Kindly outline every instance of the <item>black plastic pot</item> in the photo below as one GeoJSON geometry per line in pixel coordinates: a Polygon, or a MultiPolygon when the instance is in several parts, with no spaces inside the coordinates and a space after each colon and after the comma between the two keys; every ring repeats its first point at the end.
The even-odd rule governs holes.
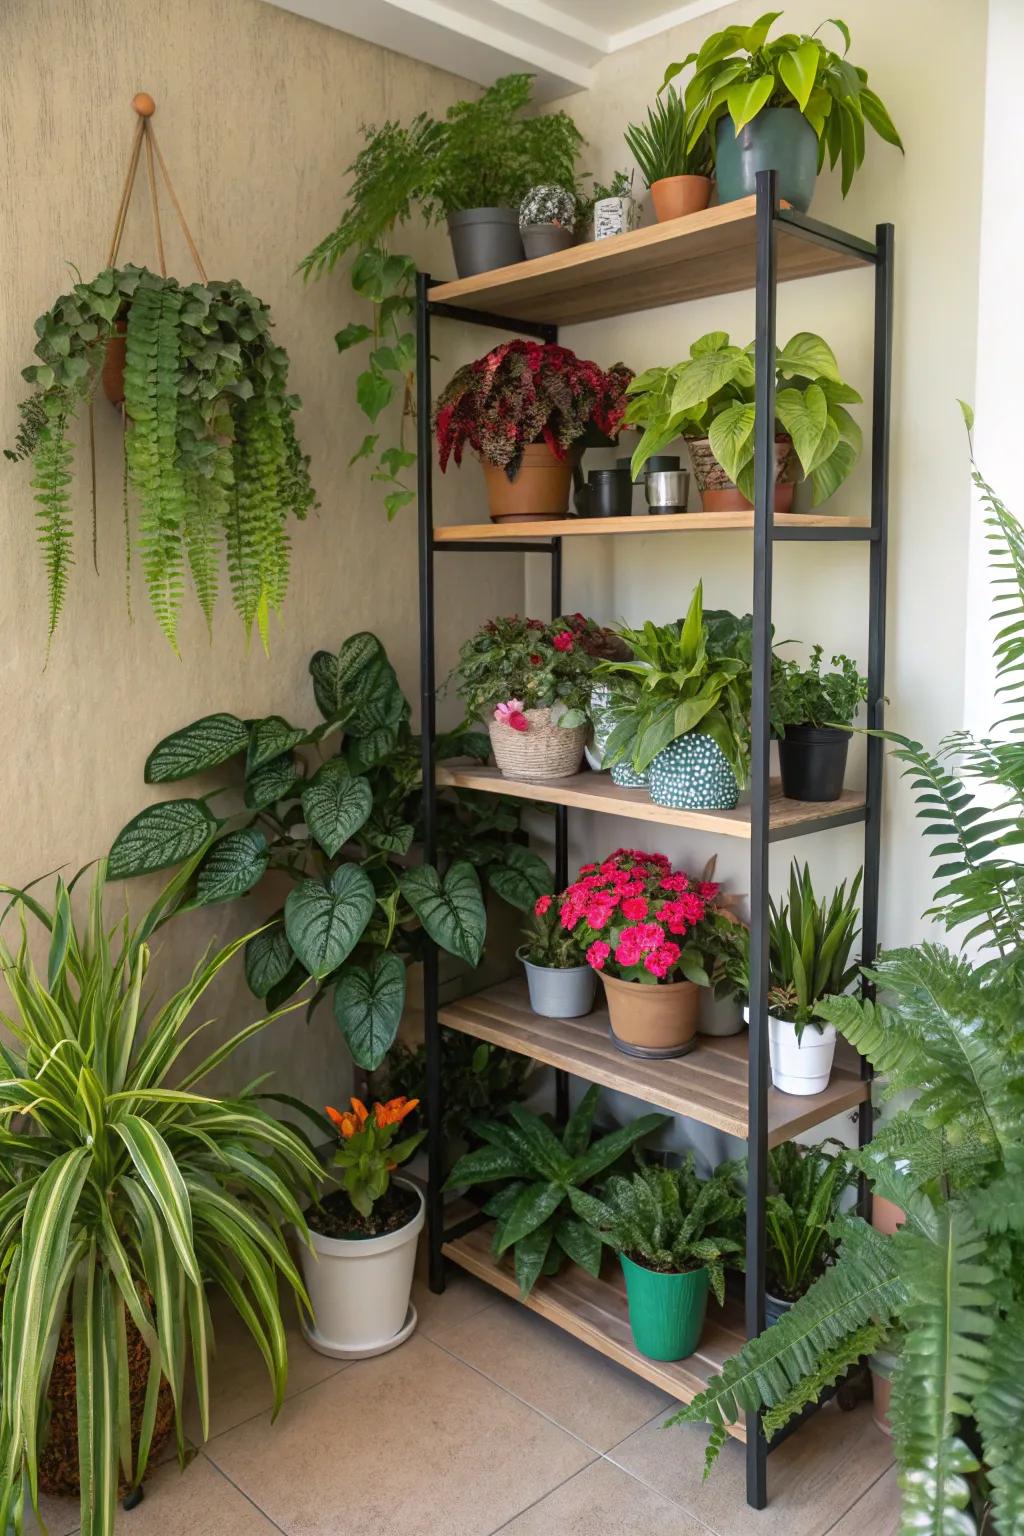
{"type": "Polygon", "coordinates": [[[803,725],[786,727],[784,736],[778,743],[783,794],[788,798],[816,802],[837,800],[842,793],[850,738],[849,731],[830,727],[818,728],[803,725]]]}
{"type": "Polygon", "coordinates": [[[592,517],[630,516],[632,512],[632,483],[627,469],[616,467],[590,470],[588,486],[588,514],[592,517]]]}
{"type": "Polygon", "coordinates": [[[523,261],[524,253],[518,222],[518,211],[512,208],[491,207],[458,211],[448,215],[448,225],[458,277],[463,278],[523,261]]]}

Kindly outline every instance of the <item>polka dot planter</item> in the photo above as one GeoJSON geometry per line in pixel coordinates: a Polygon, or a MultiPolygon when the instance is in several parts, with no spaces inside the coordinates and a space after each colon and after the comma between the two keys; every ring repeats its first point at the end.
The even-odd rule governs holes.
{"type": "Polygon", "coordinates": [[[735,775],[717,744],[710,736],[693,732],[677,739],[653,759],[648,774],[651,799],[656,804],[670,808],[693,810],[721,810],[734,808],[739,798],[739,788],[735,775]]]}
{"type": "Polygon", "coordinates": [[[627,788],[646,788],[648,784],[648,774],[636,772],[627,760],[622,760],[611,769],[611,779],[617,786],[627,788]]]}

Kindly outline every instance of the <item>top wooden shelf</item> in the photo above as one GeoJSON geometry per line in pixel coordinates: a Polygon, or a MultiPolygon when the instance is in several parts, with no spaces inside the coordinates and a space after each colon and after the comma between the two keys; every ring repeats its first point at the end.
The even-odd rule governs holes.
{"type": "MultiPolygon", "coordinates": [[[[755,197],[749,197],[645,228],[433,287],[430,291],[431,303],[494,314],[508,319],[563,325],[585,322],[744,289],[754,285],[756,261],[755,197]]],[[[777,280],[784,281],[849,269],[872,260],[871,247],[838,249],[798,233],[782,214],[777,221],[776,260],[777,280]]]]}

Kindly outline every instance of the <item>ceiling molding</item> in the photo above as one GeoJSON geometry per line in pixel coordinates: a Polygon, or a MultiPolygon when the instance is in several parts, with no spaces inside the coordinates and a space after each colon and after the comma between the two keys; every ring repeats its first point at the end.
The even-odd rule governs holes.
{"type": "Polygon", "coordinates": [[[678,25],[721,8],[732,0],[689,0],[682,4],[665,3],[647,18],[621,31],[609,32],[572,13],[572,8],[585,11],[579,0],[563,0],[570,10],[548,0],[371,0],[265,0],[278,7],[484,85],[512,71],[527,70],[536,76],[535,98],[541,102],[587,89],[594,83],[597,65],[605,58],[678,25]]]}

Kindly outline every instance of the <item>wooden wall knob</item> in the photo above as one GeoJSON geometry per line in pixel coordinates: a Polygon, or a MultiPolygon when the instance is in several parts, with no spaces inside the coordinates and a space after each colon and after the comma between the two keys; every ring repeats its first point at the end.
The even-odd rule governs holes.
{"type": "Polygon", "coordinates": [[[155,111],[155,102],[152,96],[145,92],[139,92],[132,99],[132,107],[140,117],[145,118],[151,117],[155,111]]]}

